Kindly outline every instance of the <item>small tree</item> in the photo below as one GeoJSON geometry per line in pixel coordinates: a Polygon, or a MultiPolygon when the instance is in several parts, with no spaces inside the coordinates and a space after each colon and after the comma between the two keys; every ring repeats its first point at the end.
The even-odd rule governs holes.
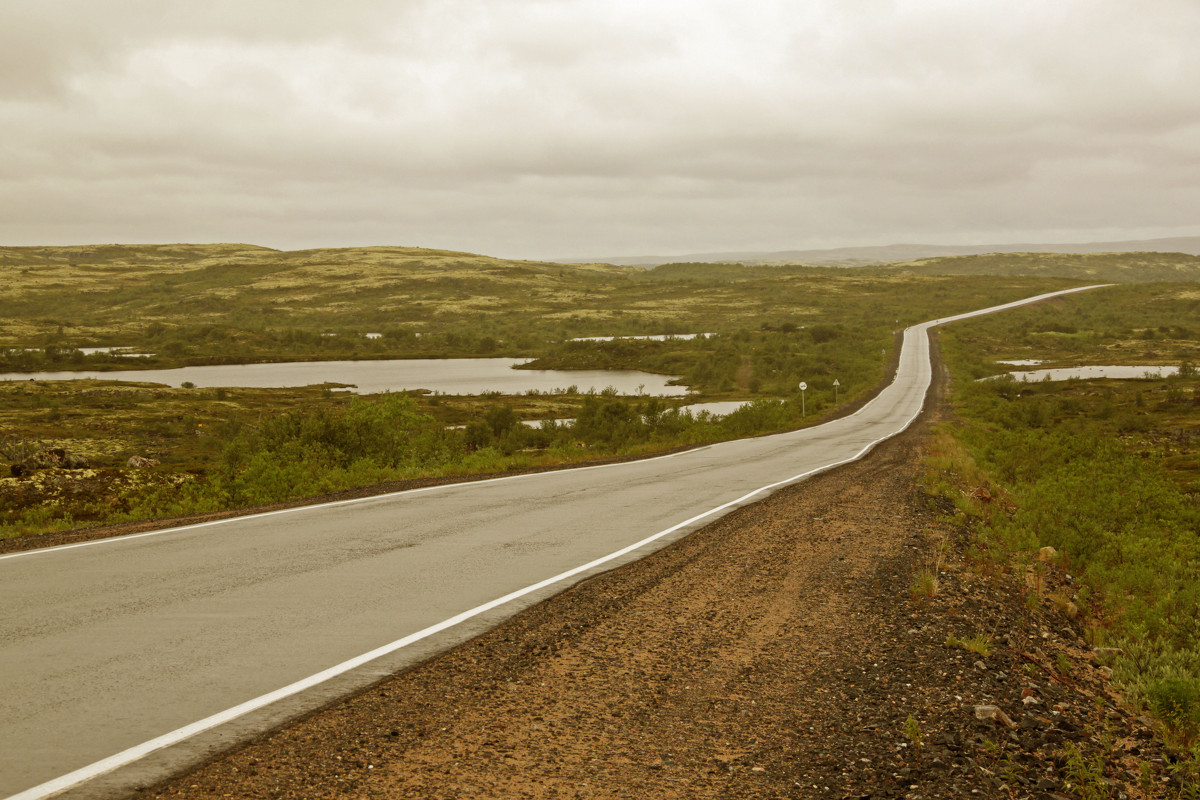
{"type": "Polygon", "coordinates": [[[493,406],[485,413],[484,420],[494,436],[500,439],[518,424],[516,413],[509,406],[493,406]]]}

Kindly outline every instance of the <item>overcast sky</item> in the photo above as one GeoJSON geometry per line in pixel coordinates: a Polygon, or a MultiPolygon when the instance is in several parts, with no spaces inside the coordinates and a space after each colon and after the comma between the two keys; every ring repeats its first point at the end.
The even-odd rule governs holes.
{"type": "Polygon", "coordinates": [[[1200,234],[1200,0],[513,0],[175,0],[0,0],[0,245],[124,242],[246,242],[281,248],[390,244],[445,248],[524,258],[614,256],[898,243],[984,243],[1086,241],[1200,234]]]}

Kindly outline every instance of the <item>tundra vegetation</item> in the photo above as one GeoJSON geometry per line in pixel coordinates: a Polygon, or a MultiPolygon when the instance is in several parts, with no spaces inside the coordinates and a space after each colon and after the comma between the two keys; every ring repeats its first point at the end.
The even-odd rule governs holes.
{"type": "Polygon", "coordinates": [[[15,372],[86,368],[100,370],[253,362],[508,355],[534,358],[531,367],[637,369],[672,375],[695,391],[692,400],[741,399],[751,404],[721,419],[678,411],[681,399],[564,393],[456,398],[417,391],[397,395],[352,397],[330,385],[281,390],[169,388],[151,383],[0,381],[0,457],[35,467],[0,482],[0,535],[11,536],[89,525],[193,514],[287,500],[387,481],[532,468],[634,455],[810,424],[832,410],[836,378],[842,404],[862,400],[882,379],[895,347],[895,330],[911,322],[1077,284],[1057,276],[974,279],[791,266],[669,265],[654,269],[514,262],[455,252],[400,248],[280,252],[244,245],[0,248],[0,370],[15,372]],[[89,469],[64,470],[32,457],[50,450],[88,459],[89,469]],[[581,337],[683,334],[712,333],[695,339],[575,341],[581,337]],[[134,358],[80,348],[126,346],[149,356],[134,358]],[[801,379],[809,385],[802,420],[796,388],[801,379]]]}
{"type": "Polygon", "coordinates": [[[1126,285],[956,324],[941,332],[942,352],[953,373],[953,418],[938,432],[929,457],[928,488],[969,539],[978,568],[1008,573],[1013,591],[1025,593],[1030,604],[1052,603],[1080,617],[1088,636],[1129,701],[1157,718],[1169,743],[1179,750],[1186,785],[1200,786],[1200,382],[1200,293],[1194,283],[1126,285]],[[1011,369],[996,361],[1039,358],[1054,364],[1177,364],[1180,374],[1166,378],[1021,382],[1002,377],[978,380],[1011,369]],[[1048,560],[1070,577],[1071,592],[1048,597],[1038,590],[1048,560]]]}

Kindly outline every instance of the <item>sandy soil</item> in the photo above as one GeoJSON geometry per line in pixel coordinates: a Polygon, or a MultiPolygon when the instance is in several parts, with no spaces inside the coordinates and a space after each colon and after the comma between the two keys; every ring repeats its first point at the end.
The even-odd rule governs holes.
{"type": "Polygon", "coordinates": [[[968,562],[914,482],[925,425],[884,444],[872,456],[740,510],[647,559],[581,583],[483,636],[176,779],[140,792],[139,797],[244,798],[824,798],[1077,797],[1083,780],[1101,781],[1094,796],[1162,796],[1171,789],[1170,754],[1154,743],[1146,723],[1123,710],[1075,623],[1045,601],[1031,609],[1006,580],[968,562]],[[909,594],[915,572],[940,563],[938,594],[921,600],[909,594]],[[993,650],[985,656],[946,645],[948,635],[964,638],[989,635],[993,650]],[[997,706],[1012,725],[976,718],[976,706],[997,706]],[[1080,764],[1099,759],[1106,765],[1090,778],[1080,764]],[[1133,761],[1140,758],[1153,770],[1143,779],[1133,761]]]}

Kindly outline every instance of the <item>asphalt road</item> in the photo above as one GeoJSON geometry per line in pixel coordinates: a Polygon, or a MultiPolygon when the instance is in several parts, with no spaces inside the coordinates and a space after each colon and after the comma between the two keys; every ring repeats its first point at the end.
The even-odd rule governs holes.
{"type": "Polygon", "coordinates": [[[0,557],[0,795],[30,800],[65,790],[78,797],[119,796],[236,739],[313,707],[466,638],[577,581],[647,553],[782,485],[855,458],[908,425],[920,412],[930,380],[927,328],[965,315],[906,329],[896,380],[854,416],[792,433],[725,443],[660,458],[432,488],[0,557]]]}

